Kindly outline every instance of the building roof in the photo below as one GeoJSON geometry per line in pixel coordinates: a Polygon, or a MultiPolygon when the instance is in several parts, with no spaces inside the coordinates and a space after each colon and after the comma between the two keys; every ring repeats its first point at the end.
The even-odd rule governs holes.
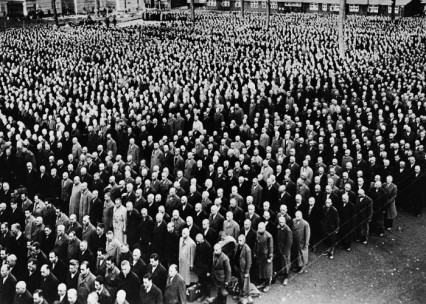
{"type": "MultiPolygon", "coordinates": [[[[350,5],[380,5],[391,6],[392,4],[392,0],[347,0],[347,4],[350,5]]],[[[276,2],[280,2],[293,3],[291,2],[300,3],[308,3],[329,4],[339,4],[341,0],[271,0],[276,2]]],[[[396,0],[396,6],[404,6],[408,4],[411,0],[396,0]]]]}

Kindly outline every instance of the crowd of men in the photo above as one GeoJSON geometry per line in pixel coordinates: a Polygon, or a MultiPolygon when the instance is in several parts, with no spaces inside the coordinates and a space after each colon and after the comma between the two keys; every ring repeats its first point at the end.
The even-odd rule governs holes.
{"type": "Polygon", "coordinates": [[[265,293],[273,281],[287,286],[290,272],[303,273],[308,264],[309,250],[333,258],[336,245],[349,252],[354,241],[367,245],[370,237],[383,237],[392,227],[399,208],[420,217],[425,201],[426,138],[425,19],[401,19],[395,24],[386,18],[349,16],[346,26],[346,59],[339,59],[335,16],[306,14],[272,15],[270,31],[264,31],[265,15],[248,14],[244,20],[233,14],[199,14],[195,26],[179,20],[169,27],[107,29],[100,27],[19,29],[0,34],[0,73],[0,257],[1,261],[0,304],[185,303],[188,287],[199,281],[206,302],[226,303],[232,276],[238,280],[238,298],[249,299],[253,281],[265,293]]]}

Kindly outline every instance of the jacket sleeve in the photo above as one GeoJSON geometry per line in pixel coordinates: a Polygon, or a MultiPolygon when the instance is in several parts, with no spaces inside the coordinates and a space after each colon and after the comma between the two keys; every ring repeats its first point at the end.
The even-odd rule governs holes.
{"type": "Polygon", "coordinates": [[[181,304],[187,304],[186,290],[185,283],[182,278],[182,281],[179,283],[178,292],[181,304]]]}
{"type": "Polygon", "coordinates": [[[252,257],[251,250],[247,244],[246,247],[246,251],[245,249],[246,255],[246,265],[245,274],[249,274],[252,264],[252,257]]]}
{"type": "Polygon", "coordinates": [[[305,223],[304,227],[305,233],[305,240],[304,247],[307,247],[309,244],[311,233],[311,231],[309,223],[306,220],[305,223]]]}
{"type": "Polygon", "coordinates": [[[225,281],[223,282],[229,282],[231,278],[231,268],[229,258],[226,257],[223,262],[224,263],[223,267],[225,271],[225,281]]]}
{"type": "Polygon", "coordinates": [[[268,256],[271,260],[273,258],[274,248],[273,240],[272,235],[269,235],[267,239],[268,245],[267,243],[268,249],[268,256]]]}
{"type": "Polygon", "coordinates": [[[163,300],[161,291],[158,291],[156,294],[155,300],[155,304],[163,304],[163,300]]]}

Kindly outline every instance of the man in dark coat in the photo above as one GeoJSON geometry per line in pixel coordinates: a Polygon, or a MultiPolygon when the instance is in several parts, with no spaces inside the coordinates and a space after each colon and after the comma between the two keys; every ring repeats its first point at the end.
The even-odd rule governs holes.
{"type": "Polygon", "coordinates": [[[32,304],[33,302],[33,298],[31,294],[27,289],[26,287],[26,283],[23,281],[21,281],[16,284],[16,292],[14,297],[13,304],[32,304]]]}
{"type": "Polygon", "coordinates": [[[320,202],[317,202],[315,198],[311,197],[308,202],[309,204],[304,217],[307,222],[308,222],[311,229],[310,247],[311,247],[313,252],[317,251],[316,250],[316,247],[321,237],[321,209],[320,202]]]}
{"type": "Polygon", "coordinates": [[[49,254],[49,260],[50,264],[51,272],[59,281],[60,282],[65,282],[68,269],[65,263],[61,260],[59,258],[56,252],[52,250],[49,254]]]}
{"type": "Polygon", "coordinates": [[[10,272],[10,266],[6,264],[5,264],[1,266],[0,275],[0,303],[3,304],[13,304],[15,291],[15,286],[17,282],[15,278],[10,272]]]}
{"type": "Polygon", "coordinates": [[[131,304],[140,304],[139,294],[140,280],[135,273],[132,272],[129,261],[125,260],[121,264],[121,272],[118,279],[118,290],[124,290],[126,293],[126,300],[131,304]]]}
{"type": "Polygon", "coordinates": [[[349,196],[346,194],[342,194],[342,204],[339,210],[338,209],[340,222],[341,224],[339,230],[339,235],[340,243],[346,251],[350,251],[351,247],[351,242],[353,241],[353,237],[355,229],[356,217],[355,208],[353,204],[349,200],[349,196]]]}
{"type": "Polygon", "coordinates": [[[140,278],[143,278],[146,273],[147,269],[147,267],[146,263],[142,260],[141,256],[141,252],[140,249],[137,248],[133,250],[132,259],[132,260],[130,263],[131,267],[131,271],[137,275],[139,279],[140,278]]]}
{"type": "Polygon", "coordinates": [[[49,265],[46,264],[41,267],[41,273],[42,279],[41,281],[40,288],[43,292],[44,298],[48,303],[53,303],[56,297],[57,291],[57,287],[59,283],[58,279],[51,273],[51,269],[49,265]]]}
{"type": "Polygon", "coordinates": [[[166,237],[167,231],[167,227],[166,223],[163,219],[163,215],[159,212],[156,216],[156,222],[153,228],[152,239],[151,237],[150,246],[150,252],[159,254],[162,259],[164,256],[165,247],[165,243],[164,241],[166,237]]]}
{"type": "Polygon", "coordinates": [[[236,273],[238,277],[238,281],[240,290],[240,297],[244,298],[249,296],[250,286],[250,272],[252,264],[252,252],[249,246],[245,242],[245,235],[238,235],[238,244],[235,251],[234,258],[234,266],[236,273]]]}
{"type": "Polygon", "coordinates": [[[175,223],[171,222],[167,224],[167,232],[165,240],[164,239],[165,245],[165,261],[167,264],[169,266],[173,264],[177,264],[178,263],[179,255],[179,236],[177,232],[175,230],[174,224],[175,223]]]}
{"type": "Polygon", "coordinates": [[[373,202],[373,212],[371,232],[375,233],[380,236],[384,236],[384,216],[386,212],[385,208],[386,202],[386,197],[385,192],[382,188],[382,184],[380,181],[376,181],[373,188],[370,192],[370,196],[373,202]]]}
{"type": "Polygon", "coordinates": [[[148,273],[152,274],[152,278],[154,285],[158,287],[162,292],[164,292],[166,285],[167,275],[167,271],[164,267],[160,262],[159,257],[160,259],[159,255],[154,253],[150,257],[150,263],[147,268],[147,273],[148,273]]]}
{"type": "Polygon", "coordinates": [[[169,275],[167,279],[166,287],[164,293],[164,304],[171,304],[178,303],[185,304],[187,303],[186,294],[186,289],[185,282],[181,275],[177,271],[177,265],[172,264],[169,268],[169,275]]]}
{"type": "Polygon", "coordinates": [[[212,206],[211,207],[211,213],[209,217],[209,219],[210,227],[214,229],[217,232],[221,231],[223,227],[224,218],[219,212],[218,206],[214,205],[212,206]]]}
{"type": "Polygon", "coordinates": [[[96,277],[94,285],[95,286],[95,290],[98,296],[98,303],[101,304],[111,304],[113,303],[113,299],[108,290],[106,289],[105,284],[105,280],[103,276],[100,276],[96,277]]]}
{"type": "Polygon", "coordinates": [[[213,253],[213,249],[211,245],[205,240],[203,234],[197,234],[196,239],[195,237],[196,243],[196,247],[194,263],[194,271],[198,278],[201,285],[202,295],[200,299],[200,303],[206,296],[207,298],[209,295],[208,277],[207,274],[210,273],[212,261],[213,253]]]}
{"type": "Polygon", "coordinates": [[[288,283],[288,278],[291,265],[291,250],[293,242],[293,235],[291,229],[287,226],[285,217],[281,216],[278,220],[279,223],[276,234],[276,241],[277,245],[276,250],[276,259],[278,266],[279,270],[276,275],[283,274],[284,278],[283,280],[283,284],[285,287],[288,283]]]}
{"type": "Polygon", "coordinates": [[[34,258],[30,258],[27,264],[28,268],[28,275],[25,280],[27,287],[28,291],[32,294],[37,289],[40,287],[41,277],[39,269],[37,269],[37,262],[34,258]]]}
{"type": "Polygon", "coordinates": [[[141,215],[140,214],[133,206],[133,202],[129,201],[128,200],[126,204],[127,212],[127,228],[126,226],[127,242],[132,250],[139,242],[139,224],[141,219],[141,215]]]}
{"type": "Polygon", "coordinates": [[[162,292],[161,291],[158,287],[153,284],[152,275],[148,273],[144,275],[143,279],[143,283],[141,287],[140,288],[140,297],[141,303],[148,304],[163,304],[162,292]]]}
{"type": "Polygon", "coordinates": [[[139,240],[140,248],[142,252],[144,259],[146,259],[149,257],[147,256],[149,249],[149,244],[151,241],[154,225],[154,221],[151,216],[148,215],[148,211],[146,208],[142,208],[141,211],[141,218],[138,231],[139,231],[139,240]]]}
{"type": "Polygon", "coordinates": [[[220,244],[216,244],[214,247],[214,252],[211,270],[211,275],[213,282],[216,296],[215,303],[222,304],[226,304],[227,294],[226,287],[231,278],[231,268],[229,259],[227,255],[222,252],[222,248],[220,244]]]}
{"type": "Polygon", "coordinates": [[[259,279],[262,283],[258,288],[264,290],[262,291],[266,293],[270,289],[270,285],[272,277],[272,262],[274,247],[273,243],[273,239],[270,233],[266,231],[265,223],[261,222],[258,226],[258,230],[256,236],[256,240],[253,251],[254,251],[254,257],[257,263],[257,274],[259,279]]]}
{"type": "Polygon", "coordinates": [[[336,237],[340,224],[338,212],[336,208],[332,204],[332,199],[326,199],[325,204],[326,204],[322,209],[321,224],[322,230],[322,234],[324,239],[324,243],[329,247],[323,255],[328,255],[330,259],[334,259],[334,248],[336,241],[336,237]]]}
{"type": "Polygon", "coordinates": [[[365,195],[364,189],[358,189],[358,197],[356,200],[355,205],[357,217],[356,224],[357,229],[356,234],[356,239],[361,241],[365,244],[367,244],[368,240],[369,229],[370,223],[372,219],[373,213],[373,202],[370,197],[365,195]]]}

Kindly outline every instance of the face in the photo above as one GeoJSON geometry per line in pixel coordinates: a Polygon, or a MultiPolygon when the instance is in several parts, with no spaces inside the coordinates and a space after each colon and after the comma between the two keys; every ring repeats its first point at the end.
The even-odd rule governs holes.
{"type": "Polygon", "coordinates": [[[145,288],[146,289],[150,288],[152,284],[152,281],[148,280],[150,279],[144,278],[143,280],[143,284],[145,288]]]}
{"type": "Polygon", "coordinates": [[[121,267],[121,269],[124,275],[128,275],[128,274],[130,271],[130,267],[129,265],[125,265],[121,267]]]}

